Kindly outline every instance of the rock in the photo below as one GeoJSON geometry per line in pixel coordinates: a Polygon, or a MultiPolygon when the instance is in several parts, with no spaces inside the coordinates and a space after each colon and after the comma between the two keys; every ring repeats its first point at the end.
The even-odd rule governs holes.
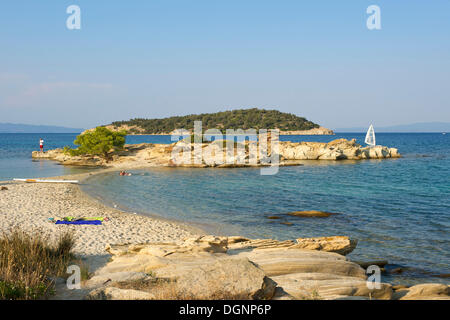
{"type": "Polygon", "coordinates": [[[313,210],[309,210],[311,211],[298,211],[286,213],[291,216],[304,217],[328,217],[332,215],[336,215],[338,213],[325,212],[313,210]]]}
{"type": "Polygon", "coordinates": [[[264,270],[267,275],[271,277],[281,275],[297,273],[321,273],[355,277],[365,279],[366,277],[364,269],[353,263],[347,260],[341,255],[333,253],[300,249],[282,248],[268,248],[270,249],[242,250],[229,250],[230,254],[237,257],[245,257],[254,262],[264,270]]]}
{"type": "Polygon", "coordinates": [[[297,273],[277,276],[271,278],[284,288],[283,289],[296,299],[316,300],[320,299],[331,300],[352,297],[364,297],[374,299],[378,299],[389,300],[392,296],[392,289],[390,284],[381,283],[379,289],[368,289],[367,284],[365,279],[346,276],[342,276],[325,273],[297,273]]]}
{"type": "Polygon", "coordinates": [[[351,160],[372,159],[395,158],[401,157],[396,148],[389,148],[382,146],[370,147],[362,147],[361,145],[357,144],[355,139],[350,140],[342,139],[337,139],[328,143],[310,142],[302,142],[298,143],[286,142],[280,142],[280,154],[284,159],[289,160],[351,160]]]}
{"type": "Polygon", "coordinates": [[[298,248],[312,250],[319,250],[329,252],[334,252],[343,255],[347,255],[355,249],[357,245],[357,241],[345,236],[334,236],[332,237],[304,238],[297,239],[297,244],[291,247],[294,248],[298,248]]]}
{"type": "MultiPolygon", "coordinates": [[[[329,237],[280,241],[269,239],[259,239],[253,240],[243,237],[230,237],[200,236],[172,243],[155,243],[136,245],[121,245],[111,246],[107,249],[113,256],[108,264],[96,272],[95,276],[88,283],[100,285],[98,289],[91,291],[90,298],[111,299],[136,295],[145,299],[155,297],[169,299],[187,298],[192,299],[310,299],[388,299],[392,296],[392,287],[388,284],[382,284],[380,289],[369,290],[367,287],[365,270],[338,253],[321,251],[328,250],[346,253],[357,244],[346,237],[329,237]],[[147,296],[141,293],[113,290],[114,284],[124,280],[145,278],[145,273],[151,273],[154,281],[164,280],[164,287],[155,288],[150,286],[144,291],[154,296],[147,296]],[[105,279],[110,280],[107,287],[103,284],[105,279]],[[303,247],[315,249],[307,250],[303,247]]],[[[127,288],[133,288],[132,282],[128,281],[127,288]]]]}
{"type": "Polygon", "coordinates": [[[282,131],[281,130],[280,135],[334,135],[334,134],[333,130],[325,128],[321,126],[319,128],[315,128],[307,130],[287,131],[282,131]]]}
{"type": "Polygon", "coordinates": [[[92,291],[87,295],[86,299],[89,300],[151,300],[156,299],[154,295],[150,293],[142,291],[130,289],[121,289],[114,287],[108,287],[104,288],[99,288],[92,291]]]}
{"type": "Polygon", "coordinates": [[[44,152],[32,151],[32,159],[48,159],[58,161],[65,165],[90,166],[101,166],[121,168],[126,168],[152,166],[172,166],[205,168],[206,167],[228,168],[243,167],[266,166],[272,162],[267,160],[280,158],[279,166],[301,165],[300,160],[352,160],[375,159],[394,158],[401,157],[397,149],[378,146],[370,148],[359,145],[355,140],[338,139],[328,143],[314,142],[304,142],[296,143],[279,141],[277,152],[271,150],[272,146],[269,144],[268,155],[262,155],[257,152],[258,146],[256,142],[250,141],[235,144],[235,150],[226,150],[227,143],[222,140],[204,143],[199,147],[203,152],[199,155],[194,153],[194,146],[186,141],[182,140],[169,145],[144,143],[135,145],[125,145],[122,151],[111,151],[107,160],[97,156],[72,156],[65,154],[62,149],[55,149],[44,152]]]}
{"type": "Polygon", "coordinates": [[[405,290],[406,294],[401,297],[400,300],[450,300],[450,287],[444,284],[426,283],[428,284],[421,284],[413,286],[405,290]]]}
{"type": "Polygon", "coordinates": [[[177,286],[178,292],[186,292],[188,296],[192,296],[198,299],[207,299],[213,297],[221,299],[271,299],[275,291],[276,283],[265,275],[265,273],[256,265],[247,259],[233,259],[228,258],[224,259],[218,259],[212,264],[198,265],[194,267],[188,272],[178,275],[177,286]]]}
{"type": "Polygon", "coordinates": [[[273,298],[272,296],[272,300],[296,300],[296,298],[291,295],[284,290],[284,289],[280,287],[276,287],[276,289],[273,298]]]}
{"type": "Polygon", "coordinates": [[[366,282],[366,275],[364,270],[356,264],[349,261],[339,254],[325,252],[286,248],[271,248],[248,251],[229,252],[239,257],[246,257],[255,263],[288,294],[296,299],[335,299],[354,296],[378,299],[389,299],[392,295],[392,290],[390,284],[382,284],[380,289],[368,290],[366,282]]]}
{"type": "Polygon", "coordinates": [[[87,287],[93,287],[101,285],[112,284],[115,282],[121,282],[132,281],[145,280],[152,277],[148,273],[138,272],[117,272],[113,273],[107,273],[99,275],[95,275],[85,283],[87,287]]]}
{"type": "Polygon", "coordinates": [[[388,270],[388,273],[395,274],[400,274],[404,272],[405,270],[405,268],[399,267],[397,268],[395,268],[388,270]]]}
{"type": "MultiPolygon", "coordinates": [[[[228,242],[226,237],[204,236],[186,239],[182,244],[160,244],[117,246],[110,248],[109,252],[113,254],[112,262],[100,270],[96,277],[102,276],[101,280],[110,277],[110,273],[124,272],[152,272],[158,278],[170,279],[176,282],[176,291],[182,296],[203,299],[220,296],[259,299],[268,299],[272,297],[276,286],[274,282],[268,278],[260,268],[246,258],[237,257],[231,258],[225,254],[228,242]]],[[[240,237],[233,237],[230,242],[237,244],[241,241],[240,237]]]]}
{"type": "Polygon", "coordinates": [[[299,238],[294,241],[290,240],[281,241],[269,239],[256,239],[252,240],[243,238],[237,244],[228,243],[228,249],[258,249],[281,248],[297,249],[312,250],[316,250],[339,253],[339,254],[344,255],[348,254],[355,249],[358,241],[345,236],[333,236],[331,237],[305,238],[299,238]]]}
{"type": "Polygon", "coordinates": [[[394,291],[403,290],[408,288],[408,286],[404,285],[393,285],[392,288],[394,291]]]}

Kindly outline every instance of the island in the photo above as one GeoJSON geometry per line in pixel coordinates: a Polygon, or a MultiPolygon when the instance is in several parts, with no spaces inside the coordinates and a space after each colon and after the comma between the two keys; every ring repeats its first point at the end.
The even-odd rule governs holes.
{"type": "Polygon", "coordinates": [[[179,129],[183,129],[192,132],[195,121],[201,121],[204,129],[220,129],[224,134],[226,129],[240,129],[244,130],[253,129],[278,129],[281,135],[334,135],[333,131],[308,120],[290,113],[285,113],[275,110],[269,110],[253,108],[251,109],[242,109],[212,113],[206,113],[194,115],[177,116],[160,119],[145,119],[139,118],[126,121],[117,121],[105,126],[111,130],[125,130],[132,135],[169,135],[179,129]]]}
{"type": "Polygon", "coordinates": [[[298,165],[310,160],[336,161],[399,158],[401,156],[397,149],[383,146],[364,147],[357,143],[355,139],[350,140],[344,139],[337,139],[327,143],[321,142],[301,142],[277,141],[278,155],[270,150],[266,156],[269,160],[257,153],[253,161],[251,161],[252,150],[258,150],[260,146],[258,142],[246,140],[240,143],[236,143],[230,152],[227,148],[227,141],[221,140],[209,142],[202,142],[199,147],[201,151],[201,158],[196,161],[194,144],[183,140],[169,144],[154,144],[148,143],[124,145],[122,149],[118,150],[111,149],[106,155],[85,154],[77,155],[71,155],[63,149],[56,149],[45,152],[32,151],[32,159],[47,159],[57,161],[64,165],[113,167],[125,169],[161,166],[162,167],[197,167],[201,168],[212,167],[220,168],[229,167],[248,167],[270,165],[276,164],[280,166],[298,165]],[[174,158],[176,148],[188,154],[184,157],[192,161],[177,162],[174,158]]]}

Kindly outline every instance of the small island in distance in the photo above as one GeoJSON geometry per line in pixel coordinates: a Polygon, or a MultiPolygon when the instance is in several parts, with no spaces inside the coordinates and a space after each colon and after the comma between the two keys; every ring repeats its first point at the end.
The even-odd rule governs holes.
{"type": "Polygon", "coordinates": [[[176,116],[160,119],[146,119],[138,118],[125,121],[116,121],[105,127],[114,130],[120,130],[125,129],[129,134],[133,135],[142,134],[168,135],[176,130],[181,129],[192,131],[194,127],[194,121],[202,121],[202,126],[203,130],[212,129],[220,129],[224,134],[226,129],[241,129],[245,130],[250,129],[280,129],[280,134],[291,135],[334,135],[333,131],[308,120],[290,113],[285,113],[275,110],[268,110],[254,108],[250,109],[242,109],[213,113],[194,114],[185,116],[176,116]]]}

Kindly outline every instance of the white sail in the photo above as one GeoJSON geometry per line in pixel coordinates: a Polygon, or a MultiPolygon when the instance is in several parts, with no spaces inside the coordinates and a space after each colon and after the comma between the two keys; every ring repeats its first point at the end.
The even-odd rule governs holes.
{"type": "Polygon", "coordinates": [[[375,146],[376,144],[375,134],[373,126],[374,125],[370,125],[370,126],[367,132],[365,139],[365,143],[369,145],[370,146],[375,146]]]}

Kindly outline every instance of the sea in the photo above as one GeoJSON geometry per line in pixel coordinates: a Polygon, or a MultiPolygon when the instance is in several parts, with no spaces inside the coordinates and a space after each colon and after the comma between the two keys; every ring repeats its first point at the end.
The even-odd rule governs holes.
{"type": "MultiPolygon", "coordinates": [[[[132,176],[124,177],[111,173],[95,175],[84,182],[81,188],[96,199],[130,212],[184,222],[218,235],[239,235],[251,238],[270,238],[282,240],[309,237],[343,235],[358,239],[358,246],[347,258],[357,261],[388,260],[383,281],[406,284],[429,282],[450,284],[450,134],[434,133],[377,133],[377,144],[398,148],[403,158],[395,159],[352,161],[305,161],[303,166],[281,167],[276,175],[261,175],[259,168],[207,169],[179,168],[155,168],[131,171],[132,176]],[[338,213],[327,218],[304,218],[291,216],[286,213],[304,210],[316,210],[338,213]],[[277,215],[280,219],[268,219],[277,215]]],[[[15,178],[48,177],[85,172],[93,169],[63,166],[48,160],[31,160],[31,151],[39,149],[39,138],[45,139],[45,148],[51,149],[72,144],[77,134],[0,134],[0,181],[15,178]]],[[[355,139],[363,145],[365,133],[339,133],[333,136],[280,136],[282,141],[315,141],[328,142],[337,138],[355,139]]],[[[127,136],[127,143],[171,143],[171,136],[127,136]]]]}

